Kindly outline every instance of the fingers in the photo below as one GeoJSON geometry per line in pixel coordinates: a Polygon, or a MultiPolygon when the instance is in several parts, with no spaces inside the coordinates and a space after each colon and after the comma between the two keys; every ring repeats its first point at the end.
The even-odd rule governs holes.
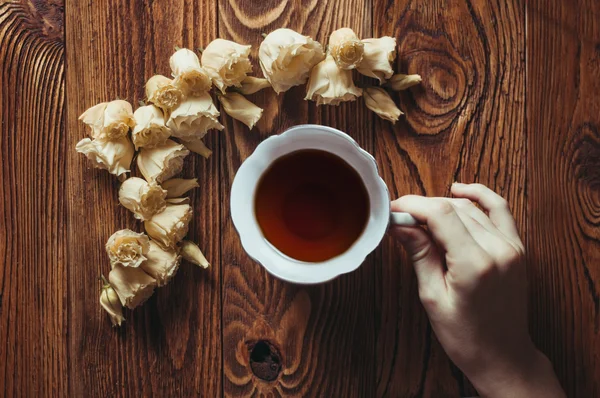
{"type": "MultiPolygon", "coordinates": [[[[490,230],[483,225],[477,220],[472,217],[461,208],[457,208],[457,213],[475,240],[489,255],[493,262],[500,270],[504,271],[513,265],[514,261],[519,255],[517,250],[502,234],[497,231],[490,230]]],[[[472,265],[480,271],[486,271],[482,268],[491,264],[480,263],[472,265]]]]}
{"type": "Polygon", "coordinates": [[[506,200],[488,188],[481,184],[468,184],[454,183],[451,188],[452,194],[457,197],[469,199],[481,205],[483,209],[487,212],[492,223],[508,238],[519,246],[523,251],[523,245],[520,239],[514,218],[510,211],[506,200]]]}
{"type": "Polygon", "coordinates": [[[445,252],[448,258],[456,259],[464,257],[465,253],[472,253],[476,255],[482,251],[464,225],[451,203],[441,198],[430,198],[411,195],[402,197],[394,202],[395,208],[399,211],[407,212],[417,219],[419,222],[427,224],[430,232],[435,240],[445,252]],[[470,248],[470,251],[465,251],[465,248],[470,248]]]}
{"type": "Polygon", "coordinates": [[[401,227],[397,226],[390,230],[391,234],[399,239],[405,248],[413,263],[418,282],[420,295],[424,305],[434,297],[446,291],[443,261],[434,243],[429,235],[421,227],[401,227]]]}

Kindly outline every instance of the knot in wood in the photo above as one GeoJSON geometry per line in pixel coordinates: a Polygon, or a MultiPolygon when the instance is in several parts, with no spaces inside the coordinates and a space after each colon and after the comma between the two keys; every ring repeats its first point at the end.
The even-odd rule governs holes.
{"type": "Polygon", "coordinates": [[[269,381],[276,380],[282,368],[281,357],[278,350],[271,342],[264,340],[260,340],[248,346],[250,358],[250,366],[252,371],[255,376],[262,380],[269,381]]]}

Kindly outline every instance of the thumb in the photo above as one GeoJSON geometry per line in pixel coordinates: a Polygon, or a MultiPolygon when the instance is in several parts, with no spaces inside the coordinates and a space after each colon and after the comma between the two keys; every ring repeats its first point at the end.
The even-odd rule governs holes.
{"type": "Polygon", "coordinates": [[[420,227],[404,227],[396,226],[391,229],[391,234],[401,242],[412,261],[418,281],[420,297],[426,296],[430,298],[436,297],[440,293],[446,290],[444,271],[444,266],[437,247],[428,233],[420,227]]]}

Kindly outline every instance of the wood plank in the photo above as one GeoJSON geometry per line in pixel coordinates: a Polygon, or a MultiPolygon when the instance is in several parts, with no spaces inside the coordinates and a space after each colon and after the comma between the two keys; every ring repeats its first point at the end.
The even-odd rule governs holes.
{"type": "Polygon", "coordinates": [[[529,247],[532,328],[535,341],[551,359],[568,396],[579,397],[600,396],[600,240],[599,222],[600,206],[600,28],[600,3],[593,1],[565,1],[551,2],[532,1],[528,3],[527,76],[528,181],[529,247]]]}
{"type": "MultiPolygon", "coordinates": [[[[525,43],[524,4],[519,1],[476,2],[449,0],[427,3],[406,0],[394,2],[376,0],[374,8],[374,36],[390,35],[398,38],[398,71],[422,74],[423,84],[400,95],[401,108],[407,115],[393,129],[388,122],[376,121],[376,151],[381,171],[394,198],[411,193],[430,196],[446,196],[453,181],[480,182],[489,186],[507,198],[518,221],[521,232],[525,234],[525,134],[524,127],[525,43]]],[[[377,321],[377,396],[445,396],[472,395],[474,391],[450,362],[434,337],[423,309],[419,303],[414,272],[399,244],[388,238],[378,254],[377,279],[375,289],[380,316],[377,321]]]]}
{"type": "Polygon", "coordinates": [[[195,394],[212,397],[221,395],[220,265],[219,246],[219,137],[212,133],[207,144],[215,149],[215,154],[207,162],[196,155],[186,158],[185,177],[198,176],[203,186],[190,195],[195,213],[190,228],[190,237],[198,242],[213,265],[207,273],[185,262],[172,282],[159,290],[144,306],[125,314],[127,321],[121,329],[111,329],[109,320],[98,304],[100,274],[108,274],[110,268],[104,249],[105,240],[115,231],[122,228],[143,229],[128,211],[118,205],[117,194],[119,184],[113,176],[91,167],[85,158],[74,151],[75,143],[87,135],[84,126],[76,119],[88,106],[118,97],[130,101],[135,106],[144,98],[144,82],[155,73],[170,74],[169,59],[176,46],[195,48],[206,44],[216,36],[216,2],[201,0],[186,0],[163,2],[125,2],[101,1],[85,2],[70,0],[66,2],[67,76],[67,227],[69,306],[69,391],[71,396],[175,396],[195,394]]]}
{"type": "MultiPolygon", "coordinates": [[[[236,171],[244,159],[249,156],[260,141],[273,134],[277,134],[294,125],[310,122],[332,126],[347,132],[368,150],[372,150],[372,120],[361,101],[336,107],[317,107],[304,101],[305,87],[297,87],[278,97],[269,89],[250,98],[266,110],[262,119],[253,131],[228,118],[222,138],[222,183],[223,203],[221,212],[223,260],[223,334],[224,394],[228,396],[273,395],[350,397],[372,395],[374,382],[373,267],[371,259],[357,271],[320,286],[302,287],[282,282],[267,274],[261,266],[250,259],[243,250],[229,216],[229,192],[236,171]],[[280,357],[282,369],[273,382],[263,381],[253,373],[249,365],[251,348],[260,340],[268,342],[259,347],[280,357]]],[[[352,27],[359,35],[367,37],[371,34],[371,2],[362,0],[326,1],[306,3],[283,1],[266,1],[259,4],[248,0],[236,1],[219,1],[219,37],[253,45],[252,55],[256,58],[262,34],[284,26],[311,36],[324,43],[330,32],[344,26],[352,27]]],[[[255,61],[254,74],[261,77],[260,69],[255,61]]]]}
{"type": "Polygon", "coordinates": [[[64,179],[65,164],[64,160],[65,142],[62,135],[64,119],[64,47],[62,1],[51,1],[44,4],[24,2],[0,3],[0,88],[0,225],[0,384],[3,396],[27,396],[52,397],[65,396],[67,392],[67,314],[65,232],[64,179]]]}

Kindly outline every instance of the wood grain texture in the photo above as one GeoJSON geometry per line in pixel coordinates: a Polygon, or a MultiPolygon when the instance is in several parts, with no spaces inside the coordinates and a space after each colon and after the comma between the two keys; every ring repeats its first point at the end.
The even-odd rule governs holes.
{"type": "Polygon", "coordinates": [[[600,5],[597,1],[553,2],[531,1],[528,13],[528,58],[527,111],[528,127],[529,233],[528,237],[531,295],[531,322],[533,335],[540,348],[548,354],[568,395],[574,397],[600,397],[600,220],[600,84],[600,5]]]}
{"type": "Polygon", "coordinates": [[[197,176],[203,186],[191,194],[194,213],[189,236],[198,242],[213,265],[208,272],[185,262],[171,283],[158,291],[143,307],[127,312],[125,327],[111,330],[108,318],[98,306],[98,276],[109,272],[110,268],[103,247],[107,238],[117,229],[128,228],[140,231],[142,227],[127,210],[118,205],[117,194],[119,185],[116,179],[104,171],[91,168],[87,160],[74,150],[75,144],[88,133],[76,118],[89,106],[118,97],[130,101],[135,107],[144,97],[144,82],[155,73],[170,74],[169,59],[176,46],[195,48],[202,46],[216,36],[216,3],[207,1],[133,2],[96,1],[84,2],[71,0],[66,2],[67,74],[67,198],[69,315],[70,393],[74,396],[187,396],[191,395],[218,396],[221,392],[221,367],[219,219],[220,194],[218,181],[219,157],[219,138],[212,133],[207,143],[216,153],[207,161],[193,154],[186,159],[185,176],[197,176]]]}
{"type": "Polygon", "coordinates": [[[67,340],[65,332],[67,325],[67,271],[64,221],[65,217],[64,186],[65,163],[63,157],[65,142],[61,135],[64,121],[64,47],[62,2],[17,2],[0,4],[0,84],[2,91],[0,97],[0,378],[0,395],[7,397],[30,396],[56,397],[67,393],[67,340]]]}
{"type": "MultiPolygon", "coordinates": [[[[600,111],[600,5],[595,0],[523,1],[440,0],[435,2],[367,0],[313,1],[190,0],[158,1],[0,0],[0,395],[8,397],[117,396],[223,396],[440,397],[476,394],[462,374],[452,365],[437,342],[418,299],[415,278],[401,248],[388,238],[358,271],[321,286],[301,287],[277,281],[245,255],[229,217],[229,192],[236,170],[262,139],[300,123],[322,123],[347,132],[375,156],[393,197],[405,194],[447,195],[451,181],[482,182],[508,198],[527,243],[532,336],[550,358],[569,397],[600,396],[600,111]],[[249,97],[266,111],[253,131],[226,116],[224,132],[210,134],[207,143],[215,152],[208,162],[194,155],[187,159],[184,176],[199,176],[202,187],[191,194],[195,212],[190,231],[213,265],[208,273],[185,263],[171,284],[159,290],[142,308],[126,312],[127,321],[122,329],[113,329],[98,304],[99,275],[110,271],[103,244],[117,228],[142,228],[117,202],[118,181],[107,173],[93,168],[73,147],[87,133],[76,117],[94,103],[120,97],[138,105],[146,79],[156,73],[169,74],[168,61],[174,46],[198,48],[218,36],[253,45],[254,58],[263,32],[286,26],[325,42],[331,30],[349,25],[362,37],[390,35],[398,39],[397,71],[422,74],[424,83],[396,97],[406,115],[395,127],[371,115],[361,101],[336,107],[317,107],[304,101],[304,86],[278,96],[267,89],[249,97]],[[275,374],[271,382],[257,377],[275,374]]],[[[262,75],[255,61],[254,76],[262,75]]]]}
{"type": "MultiPolygon", "coordinates": [[[[525,234],[525,112],[524,108],[525,84],[525,5],[519,1],[474,2],[459,0],[449,0],[427,3],[406,0],[397,2],[375,1],[374,14],[374,36],[391,35],[398,38],[397,71],[422,74],[423,84],[401,94],[400,103],[407,116],[393,128],[386,122],[376,121],[376,151],[382,174],[395,198],[410,193],[431,196],[448,196],[451,182],[482,182],[508,199],[521,231],[525,234]]],[[[377,396],[453,396],[474,394],[472,388],[448,359],[434,337],[425,314],[419,302],[414,273],[399,244],[387,239],[379,252],[376,283],[377,301],[377,396]]]]}
{"type": "MultiPolygon", "coordinates": [[[[368,150],[372,150],[372,120],[362,102],[319,108],[302,100],[306,92],[303,85],[278,96],[268,89],[250,98],[266,110],[256,129],[249,131],[239,123],[228,120],[222,139],[222,181],[223,203],[222,209],[223,265],[223,339],[224,396],[368,396],[372,394],[374,380],[373,265],[370,260],[358,271],[318,287],[302,287],[282,282],[269,275],[244,253],[229,216],[229,191],[235,174],[241,163],[264,138],[281,132],[293,125],[313,122],[331,126],[347,132],[368,150]],[[252,348],[260,341],[268,342],[282,369],[274,381],[266,381],[256,376],[250,364],[252,348]]],[[[287,27],[315,38],[323,43],[331,31],[348,25],[360,35],[371,36],[371,3],[363,0],[299,2],[279,1],[252,2],[247,0],[219,1],[219,37],[253,45],[252,55],[256,58],[262,32],[269,32],[279,27],[287,27]]],[[[257,61],[254,74],[261,75],[257,61]]]]}

